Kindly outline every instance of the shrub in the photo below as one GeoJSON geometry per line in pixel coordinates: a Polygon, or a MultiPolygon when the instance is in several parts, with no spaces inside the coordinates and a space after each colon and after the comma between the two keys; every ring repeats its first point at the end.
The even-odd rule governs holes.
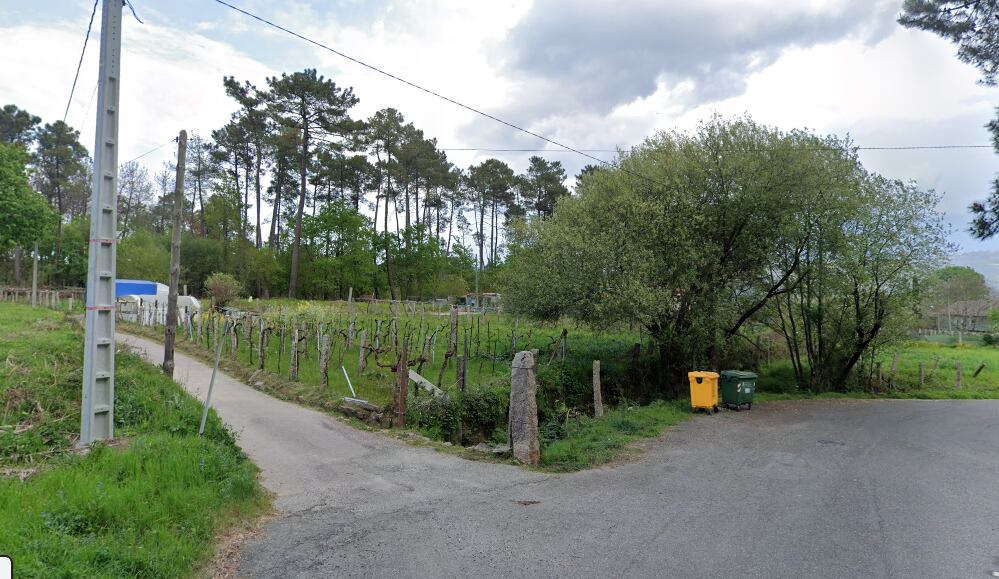
{"type": "Polygon", "coordinates": [[[509,401],[509,388],[495,387],[469,389],[463,397],[460,393],[454,393],[448,401],[430,396],[414,397],[410,399],[407,410],[407,423],[424,431],[431,438],[447,440],[462,444],[481,442],[493,438],[495,432],[505,428],[509,401]]]}
{"type": "Polygon", "coordinates": [[[239,297],[243,290],[242,284],[232,276],[228,274],[220,272],[216,272],[209,277],[205,283],[205,289],[211,295],[213,307],[218,308],[224,307],[233,300],[239,297]]]}

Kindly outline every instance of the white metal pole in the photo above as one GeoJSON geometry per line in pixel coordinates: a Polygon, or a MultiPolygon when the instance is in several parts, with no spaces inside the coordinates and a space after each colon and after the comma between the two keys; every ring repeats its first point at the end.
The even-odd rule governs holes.
{"type": "Polygon", "coordinates": [[[104,0],[102,10],[99,82],[91,206],[91,216],[86,294],[85,335],[80,447],[88,445],[93,441],[113,438],[113,427],[115,346],[115,320],[114,316],[115,294],[117,225],[116,221],[118,140],[121,27],[122,2],[118,0],[104,0]]]}
{"type": "Polygon", "coordinates": [[[208,390],[205,401],[199,429],[199,436],[203,435],[206,424],[207,416],[211,403],[211,397],[213,392],[214,384],[221,356],[222,345],[230,327],[228,318],[224,318],[224,324],[221,336],[217,338],[215,359],[208,390]]]}

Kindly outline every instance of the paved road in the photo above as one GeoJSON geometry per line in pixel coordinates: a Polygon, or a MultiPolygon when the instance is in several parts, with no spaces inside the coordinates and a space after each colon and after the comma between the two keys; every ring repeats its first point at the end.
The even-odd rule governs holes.
{"type": "MultiPolygon", "coordinates": [[[[751,411],[693,418],[645,446],[645,456],[630,464],[566,475],[544,475],[508,466],[469,462],[430,450],[407,446],[375,434],[356,431],[325,415],[276,400],[223,376],[214,395],[220,415],[240,433],[240,443],[263,470],[264,484],[276,492],[282,513],[242,555],[239,574],[252,577],[793,577],[991,577],[999,568],[999,401],[817,401],[759,404],[751,411]]],[[[198,394],[211,368],[178,354],[177,377],[198,394]]],[[[161,346],[128,336],[130,342],[159,355],[161,346]]]]}

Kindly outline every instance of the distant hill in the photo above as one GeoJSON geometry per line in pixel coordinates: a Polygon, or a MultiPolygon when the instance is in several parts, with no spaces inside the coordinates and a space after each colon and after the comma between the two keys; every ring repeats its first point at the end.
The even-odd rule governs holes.
{"type": "Polygon", "coordinates": [[[995,292],[999,292],[999,251],[971,251],[950,256],[950,262],[954,265],[970,267],[981,273],[985,278],[988,285],[995,292]]]}

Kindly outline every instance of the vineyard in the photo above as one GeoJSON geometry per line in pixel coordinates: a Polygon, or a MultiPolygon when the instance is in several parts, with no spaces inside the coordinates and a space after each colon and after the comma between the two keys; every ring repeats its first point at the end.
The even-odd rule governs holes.
{"type": "MultiPolygon", "coordinates": [[[[543,431],[551,441],[559,438],[569,418],[592,414],[592,361],[600,359],[605,402],[649,398],[655,363],[646,334],[624,328],[606,332],[574,323],[543,324],[495,312],[479,312],[441,304],[410,302],[327,302],[276,300],[236,301],[231,308],[181,316],[177,342],[186,349],[197,349],[205,356],[215,356],[251,375],[256,386],[280,383],[284,396],[325,410],[337,407],[345,397],[363,399],[382,409],[391,405],[396,386],[395,370],[404,354],[410,371],[408,422],[437,438],[468,444],[504,436],[510,385],[510,367],[515,351],[538,350],[539,413],[543,431]]],[[[137,312],[118,314],[123,329],[159,333],[162,316],[154,303],[137,312]]]]}

